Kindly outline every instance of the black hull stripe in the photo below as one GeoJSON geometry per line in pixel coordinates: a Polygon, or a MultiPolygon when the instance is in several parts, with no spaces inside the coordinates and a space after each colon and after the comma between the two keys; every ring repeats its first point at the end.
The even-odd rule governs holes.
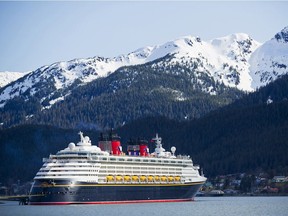
{"type": "Polygon", "coordinates": [[[117,184],[83,184],[81,181],[74,184],[68,184],[62,181],[55,185],[46,185],[41,187],[41,182],[37,182],[38,187],[33,186],[30,195],[40,195],[38,196],[30,196],[29,198],[32,205],[40,204],[41,205],[82,204],[105,204],[130,203],[153,202],[168,202],[191,201],[201,186],[205,182],[199,182],[183,184],[117,184]]]}

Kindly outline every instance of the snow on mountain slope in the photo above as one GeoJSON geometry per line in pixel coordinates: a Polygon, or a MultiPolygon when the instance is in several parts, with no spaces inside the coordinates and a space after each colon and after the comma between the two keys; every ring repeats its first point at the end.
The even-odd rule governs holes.
{"type": "MultiPolygon", "coordinates": [[[[241,54],[241,50],[233,50],[234,47],[245,42],[236,40],[243,38],[234,35],[235,39],[230,39],[231,36],[224,38],[217,39],[214,43],[202,41],[199,37],[188,36],[153,47],[145,47],[137,50],[126,55],[122,55],[112,59],[99,57],[83,59],[77,59],[65,62],[61,62],[55,63],[49,66],[44,66],[34,71],[25,79],[7,86],[0,95],[0,107],[4,106],[7,100],[11,99],[25,92],[26,97],[35,95],[39,91],[45,92],[41,99],[42,102],[48,99],[50,106],[59,100],[63,100],[65,95],[70,94],[67,89],[90,82],[100,77],[105,77],[119,68],[123,66],[142,64],[161,58],[169,54],[175,56],[169,64],[174,64],[177,62],[181,64],[187,64],[188,68],[197,62],[202,62],[197,70],[201,72],[206,73],[213,77],[217,80],[229,86],[236,86],[241,82],[237,80],[235,75],[230,75],[238,68],[239,60],[230,58],[223,50],[227,44],[234,43],[237,45],[231,45],[231,52],[237,56],[241,54]],[[66,92],[58,94],[62,90],[66,92]]],[[[252,43],[248,36],[245,36],[244,39],[252,43]]],[[[240,84],[239,86],[245,90],[252,90],[243,88],[240,84]]],[[[211,87],[211,93],[215,93],[211,87]]],[[[239,68],[243,68],[240,64],[239,68]]]]}
{"type": "Polygon", "coordinates": [[[218,52],[219,54],[218,58],[220,63],[222,58],[222,64],[218,68],[217,75],[220,77],[226,77],[223,80],[225,85],[232,87],[236,87],[242,90],[250,91],[254,90],[251,85],[252,80],[249,74],[249,69],[250,65],[248,62],[251,55],[261,44],[253,39],[248,35],[243,33],[237,33],[239,34],[234,34],[224,37],[212,40],[211,43],[218,52]]]}
{"type": "MultiPolygon", "coordinates": [[[[121,55],[114,58],[109,58],[97,57],[82,59],[76,59],[69,61],[55,63],[49,66],[44,66],[32,72],[28,75],[4,87],[0,93],[0,108],[4,106],[8,100],[20,95],[27,101],[29,97],[37,95],[38,99],[48,108],[56,102],[64,99],[66,95],[70,94],[71,90],[101,77],[105,77],[112,73],[122,66],[129,66],[148,63],[165,56],[170,55],[169,61],[158,61],[156,66],[164,68],[164,73],[180,73],[168,69],[177,64],[190,69],[195,74],[196,82],[201,84],[206,77],[218,83],[222,83],[227,86],[236,88],[246,91],[252,91],[261,86],[276,78],[280,75],[287,72],[287,55],[288,37],[287,28],[285,28],[272,39],[262,45],[246,34],[242,33],[233,34],[209,41],[202,41],[199,37],[187,36],[156,46],[148,46],[137,50],[126,55],[121,55]]],[[[204,88],[203,91],[212,94],[217,94],[215,87],[212,85],[204,88]]]]}
{"type": "Polygon", "coordinates": [[[6,71],[4,72],[0,72],[0,88],[3,87],[8,84],[24,76],[30,72],[10,72],[6,71]]]}
{"type": "MultiPolygon", "coordinates": [[[[216,81],[223,83],[227,86],[231,87],[235,87],[241,90],[252,91],[251,84],[252,80],[249,74],[249,65],[248,61],[251,55],[261,44],[254,40],[246,34],[240,33],[226,36],[227,37],[218,38],[208,42],[203,41],[198,37],[187,36],[165,44],[158,48],[161,50],[164,48],[169,49],[175,54],[173,59],[171,60],[170,64],[184,64],[190,67],[194,67],[196,72],[204,73],[211,77],[216,81]]],[[[209,93],[214,94],[212,86],[209,93]]]]}
{"type": "Polygon", "coordinates": [[[282,30],[282,31],[278,33],[270,40],[265,43],[254,52],[251,57],[249,62],[251,66],[250,69],[250,74],[253,81],[251,86],[255,89],[259,87],[267,84],[272,81],[276,79],[280,76],[288,73],[288,26],[282,30]]]}
{"type": "Polygon", "coordinates": [[[100,77],[105,77],[119,68],[125,66],[140,64],[143,64],[149,61],[155,60],[156,58],[163,57],[160,55],[167,55],[169,50],[165,51],[160,54],[154,54],[152,57],[151,54],[155,48],[153,47],[146,47],[125,55],[122,55],[115,58],[108,58],[98,57],[83,59],[76,59],[65,62],[58,62],[48,66],[44,66],[30,73],[27,77],[9,85],[0,93],[0,107],[4,106],[8,100],[20,95],[20,94],[25,92],[26,97],[32,96],[45,88],[45,95],[42,95],[41,101],[50,100],[52,104],[62,98],[69,93],[69,88],[73,88],[73,85],[81,85],[92,81],[100,77]],[[60,90],[66,91],[64,95],[59,93],[60,90]],[[54,98],[56,94],[59,98],[54,98]]]}

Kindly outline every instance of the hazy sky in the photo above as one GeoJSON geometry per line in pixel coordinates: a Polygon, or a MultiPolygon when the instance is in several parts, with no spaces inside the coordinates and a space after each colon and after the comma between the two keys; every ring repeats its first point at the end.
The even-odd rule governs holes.
{"type": "Polygon", "coordinates": [[[270,39],[278,32],[288,25],[288,2],[260,1],[241,1],[237,2],[221,1],[200,2],[190,1],[164,1],[134,2],[130,1],[88,2],[0,2],[0,71],[25,71],[34,70],[41,66],[60,61],[97,56],[110,57],[126,54],[144,46],[161,44],[186,35],[200,36],[204,41],[234,33],[241,32],[246,33],[259,42],[264,42],[270,39]]]}

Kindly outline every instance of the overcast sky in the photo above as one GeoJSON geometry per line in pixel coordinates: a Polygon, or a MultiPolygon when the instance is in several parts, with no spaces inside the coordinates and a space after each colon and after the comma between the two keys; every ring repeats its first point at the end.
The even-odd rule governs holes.
{"type": "Polygon", "coordinates": [[[21,72],[33,70],[45,65],[60,61],[97,56],[112,57],[128,53],[145,46],[151,46],[164,43],[186,35],[199,36],[204,41],[234,33],[246,33],[259,42],[264,42],[271,39],[274,35],[288,25],[288,2],[260,1],[251,2],[247,1],[232,2],[224,1],[197,2],[193,1],[160,1],[156,2],[152,1],[146,2],[119,1],[99,2],[4,2],[0,1],[0,71],[17,71],[21,72]]]}

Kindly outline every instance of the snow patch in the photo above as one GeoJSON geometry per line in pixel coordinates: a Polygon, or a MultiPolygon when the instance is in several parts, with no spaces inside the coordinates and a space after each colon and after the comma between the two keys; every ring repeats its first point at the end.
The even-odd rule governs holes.
{"type": "Polygon", "coordinates": [[[3,72],[0,72],[0,88],[5,86],[14,81],[17,80],[22,77],[26,75],[31,72],[12,72],[7,71],[3,72]]]}
{"type": "Polygon", "coordinates": [[[250,74],[252,81],[252,88],[255,89],[267,84],[272,81],[276,79],[282,75],[288,73],[288,43],[280,43],[276,40],[273,39],[265,43],[254,52],[251,57],[249,61],[250,65],[250,74]]]}

